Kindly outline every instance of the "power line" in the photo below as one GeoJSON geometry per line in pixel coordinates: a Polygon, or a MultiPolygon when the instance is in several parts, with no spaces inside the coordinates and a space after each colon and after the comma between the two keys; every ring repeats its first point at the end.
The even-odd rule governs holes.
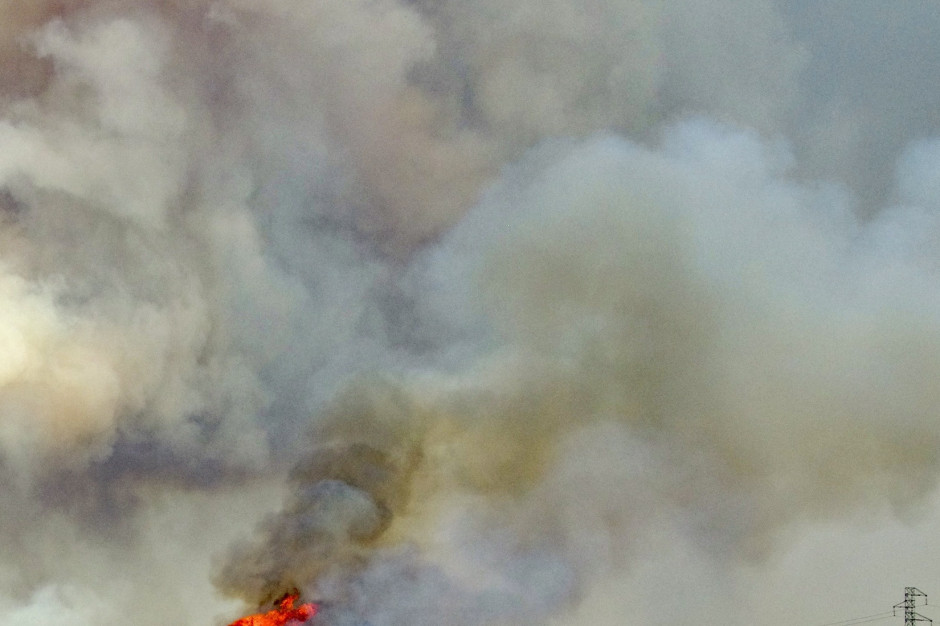
{"type": "Polygon", "coordinates": [[[854,626],[857,624],[861,624],[873,622],[878,622],[894,618],[894,615],[888,615],[886,616],[880,617],[873,619],[856,622],[852,622],[850,626],[854,626]]]}
{"type": "Polygon", "coordinates": [[[894,606],[893,610],[874,614],[818,624],[814,626],[853,626],[882,621],[896,617],[899,609],[905,609],[905,626],[914,626],[916,622],[921,621],[933,624],[931,619],[917,613],[914,610],[918,598],[923,597],[923,606],[928,606],[927,595],[915,587],[905,587],[905,601],[894,606]]]}
{"type": "Polygon", "coordinates": [[[853,626],[856,624],[860,624],[884,620],[895,616],[894,610],[880,613],[852,618],[838,621],[830,622],[823,624],[819,624],[816,626],[853,626]]]}

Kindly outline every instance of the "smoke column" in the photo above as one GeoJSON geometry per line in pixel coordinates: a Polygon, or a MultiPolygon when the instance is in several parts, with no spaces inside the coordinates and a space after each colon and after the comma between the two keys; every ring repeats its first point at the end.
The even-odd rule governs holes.
{"type": "Polygon", "coordinates": [[[294,588],[327,601],[318,623],[388,625],[744,623],[819,623],[884,611],[903,587],[937,580],[940,370],[940,157],[935,70],[940,19],[925,1],[891,7],[864,1],[431,0],[83,0],[0,2],[0,623],[14,625],[222,625],[294,588]],[[806,599],[812,585],[836,579],[851,587],[836,605],[806,599]]]}

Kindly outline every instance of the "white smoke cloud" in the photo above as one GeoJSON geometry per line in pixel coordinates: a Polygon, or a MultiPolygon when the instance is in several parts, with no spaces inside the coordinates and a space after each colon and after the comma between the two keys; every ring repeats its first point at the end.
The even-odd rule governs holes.
{"type": "Polygon", "coordinates": [[[881,9],[870,3],[711,3],[633,0],[518,2],[150,0],[16,3],[0,0],[0,620],[4,623],[219,624],[292,584],[332,602],[323,611],[331,623],[440,624],[651,623],[654,581],[682,581],[671,617],[684,622],[704,602],[706,622],[740,623],[781,559],[819,541],[821,524],[844,530],[867,516],[887,525],[929,513],[936,481],[938,339],[937,148],[922,62],[894,73],[895,61],[934,41],[913,27],[934,23],[917,2],[894,8],[892,32],[869,36],[881,9]],[[228,605],[219,592],[247,599],[247,606],[228,605]],[[883,63],[868,42],[885,41],[883,63]],[[739,610],[716,605],[731,596],[739,610]]]}
{"type": "Polygon", "coordinates": [[[16,626],[37,626],[41,624],[60,625],[72,624],[91,625],[99,623],[101,619],[114,621],[120,618],[108,604],[87,591],[72,587],[63,588],[46,588],[39,591],[30,600],[30,604],[7,612],[4,617],[7,623],[16,626]]]}
{"type": "MultiPolygon", "coordinates": [[[[315,449],[295,472],[298,494],[317,493],[339,479],[352,487],[347,505],[326,507],[344,537],[326,536],[293,503],[264,527],[255,543],[230,554],[220,586],[262,600],[287,584],[317,590],[353,587],[350,603],[373,624],[437,623],[440,607],[413,586],[457,604],[447,613],[454,624],[539,623],[583,595],[598,578],[632,563],[631,553],[666,520],[690,547],[719,568],[766,560],[796,523],[851,518],[863,510],[911,512],[936,485],[938,431],[931,407],[935,406],[940,302],[931,291],[938,251],[930,245],[938,226],[919,209],[895,208],[869,224],[857,220],[844,193],[830,186],[807,187],[787,180],[791,159],[784,148],[747,133],[694,119],[668,128],[656,150],[610,136],[536,153],[517,179],[511,175],[460,226],[439,246],[434,267],[471,266],[451,289],[483,295],[482,313],[495,323],[501,347],[469,372],[414,380],[404,394],[380,392],[378,381],[366,381],[319,424],[314,440],[342,448],[315,449]],[[373,518],[376,508],[391,516],[390,525],[361,536],[354,530],[373,518]],[[466,240],[477,240],[482,224],[500,233],[468,256],[466,240]],[[365,496],[372,499],[364,517],[344,515],[365,496]],[[385,543],[414,545],[416,552],[389,553],[385,543]],[[443,531],[447,552],[434,544],[443,531]]],[[[313,517],[324,515],[315,497],[313,517]]]]}

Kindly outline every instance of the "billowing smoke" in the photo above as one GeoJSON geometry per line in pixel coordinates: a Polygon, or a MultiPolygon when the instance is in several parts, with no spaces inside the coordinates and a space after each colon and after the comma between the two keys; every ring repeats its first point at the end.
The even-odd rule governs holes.
{"type": "MultiPolygon", "coordinates": [[[[0,620],[5,624],[221,624],[294,588],[327,602],[318,621],[373,624],[520,624],[745,622],[760,590],[799,565],[818,572],[856,572],[855,545],[799,558],[825,528],[849,543],[860,522],[896,530],[930,513],[940,470],[938,407],[940,366],[940,144],[929,108],[940,96],[928,73],[938,18],[915,1],[892,9],[893,30],[868,37],[884,8],[864,2],[670,1],[177,0],[0,2],[0,620]],[[662,580],[678,595],[670,610],[654,609],[662,580]]],[[[808,604],[768,623],[824,622],[808,604]]],[[[847,603],[836,619],[881,611],[847,603]]],[[[911,583],[882,575],[889,594],[911,583]]]]}
{"type": "MultiPolygon", "coordinates": [[[[544,623],[561,601],[577,599],[594,575],[628,561],[631,545],[664,516],[681,520],[690,538],[717,559],[764,560],[788,525],[808,519],[828,519],[887,504],[905,512],[934,488],[938,468],[935,377],[940,373],[940,299],[931,294],[939,223],[920,209],[895,209],[869,224],[859,224],[842,192],[784,182],[789,155],[746,134],[696,119],[668,128],[657,151],[609,136],[555,147],[537,155],[521,186],[496,187],[467,220],[447,235],[429,268],[469,262],[476,285],[452,282],[453,294],[482,293],[481,313],[495,322],[499,348],[456,376],[415,377],[397,392],[376,381],[364,381],[318,422],[312,455],[295,470],[296,491],[282,514],[263,523],[258,544],[234,550],[222,573],[222,588],[240,589],[254,599],[268,599],[284,582],[307,586],[355,571],[369,591],[356,600],[368,614],[376,584],[400,588],[395,597],[413,597],[412,582],[395,568],[414,568],[429,535],[472,533],[473,542],[462,548],[476,575],[470,588],[502,598],[515,583],[519,596],[544,597],[507,623],[544,623]],[[483,258],[448,256],[494,224],[498,232],[483,258]],[[377,583],[371,554],[377,552],[390,573],[377,583]],[[420,549],[393,558],[403,538],[420,549]]],[[[487,598],[474,596],[465,604],[479,608],[448,623],[482,624],[494,621],[487,598]]],[[[407,607],[375,618],[378,623],[434,623],[434,609],[422,615],[407,607]]],[[[436,578],[469,575],[445,553],[436,578]]],[[[920,146],[906,160],[925,166],[934,159],[929,146],[920,146]]]]}

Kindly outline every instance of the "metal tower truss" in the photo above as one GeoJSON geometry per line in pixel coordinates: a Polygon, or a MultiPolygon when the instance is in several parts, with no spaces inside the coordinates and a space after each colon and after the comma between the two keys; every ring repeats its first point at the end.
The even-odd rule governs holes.
{"type": "Polygon", "coordinates": [[[924,597],[924,605],[927,600],[927,595],[915,587],[905,587],[905,594],[903,602],[894,605],[894,615],[896,616],[899,609],[904,609],[905,626],[913,626],[918,622],[923,622],[932,623],[932,620],[915,612],[917,598],[924,597]]]}

